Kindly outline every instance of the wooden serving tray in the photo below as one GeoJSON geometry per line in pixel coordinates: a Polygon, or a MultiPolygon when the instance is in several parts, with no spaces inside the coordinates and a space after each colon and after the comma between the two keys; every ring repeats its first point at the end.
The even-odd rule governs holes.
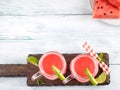
{"type": "MultiPolygon", "coordinates": [[[[27,77],[27,85],[30,86],[38,86],[36,82],[37,81],[32,81],[31,78],[32,75],[38,71],[38,67],[35,66],[29,63],[25,64],[0,64],[0,77],[27,77]]],[[[69,86],[78,85],[91,85],[91,83],[90,82],[82,83],[81,83],[74,79],[65,85],[63,84],[61,80],[57,79],[58,80],[49,80],[43,77],[42,76],[42,81],[46,84],[39,85],[42,86],[62,86],[71,85],[69,86]]],[[[65,58],[68,65],[66,75],[65,73],[65,77],[69,75],[70,74],[69,65],[71,61],[75,56],[79,55],[79,53],[77,54],[63,54],[65,58]]],[[[106,60],[105,64],[106,63],[109,67],[109,55],[106,53],[104,53],[104,57],[106,60]]],[[[108,85],[110,82],[110,75],[107,75],[107,77],[106,81],[102,84],[99,85],[108,85]]],[[[31,54],[28,56],[34,56],[39,59],[42,55],[43,54],[31,54]]],[[[99,69],[97,76],[101,74],[100,73],[103,71],[100,69],[99,69]]]]}

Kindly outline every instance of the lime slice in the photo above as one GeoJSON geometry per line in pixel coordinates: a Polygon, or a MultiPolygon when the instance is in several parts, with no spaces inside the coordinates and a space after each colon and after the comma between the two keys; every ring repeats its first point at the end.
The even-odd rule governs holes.
{"type": "Polygon", "coordinates": [[[65,80],[66,79],[60,71],[56,66],[52,65],[52,69],[53,71],[60,80],[65,80]]]}
{"type": "Polygon", "coordinates": [[[88,69],[89,68],[85,69],[85,73],[86,73],[91,83],[96,86],[98,83],[92,75],[88,69]]]}
{"type": "Polygon", "coordinates": [[[106,72],[102,72],[95,80],[100,84],[105,82],[106,78],[106,72]]]}
{"type": "Polygon", "coordinates": [[[38,59],[36,57],[32,56],[28,56],[27,61],[28,62],[36,66],[38,66],[38,59]]]}

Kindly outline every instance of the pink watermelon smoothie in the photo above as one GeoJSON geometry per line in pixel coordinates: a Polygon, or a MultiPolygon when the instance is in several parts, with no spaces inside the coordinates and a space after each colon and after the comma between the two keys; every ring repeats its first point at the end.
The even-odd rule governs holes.
{"type": "Polygon", "coordinates": [[[88,68],[91,73],[93,73],[95,68],[95,66],[92,60],[90,59],[92,58],[86,57],[82,57],[78,59],[75,63],[75,70],[78,75],[84,78],[88,77],[87,76],[85,73],[85,69],[88,68]]]}
{"type": "Polygon", "coordinates": [[[85,69],[88,68],[92,75],[95,77],[98,71],[98,65],[95,59],[89,55],[87,54],[84,54],[80,55],[74,58],[70,65],[71,67],[70,68],[72,73],[74,77],[76,77],[77,80],[81,82],[84,82],[89,81],[89,80],[85,72],[85,69]]]}
{"type": "Polygon", "coordinates": [[[41,72],[45,74],[44,76],[48,77],[46,78],[53,77],[51,76],[55,74],[54,73],[52,69],[52,65],[55,65],[61,72],[62,73],[64,74],[66,69],[66,62],[63,56],[64,55],[62,55],[59,53],[54,51],[50,51],[52,52],[49,52],[43,55],[41,58],[39,63],[40,71],[41,72]],[[43,67],[40,67],[41,66],[43,67]]]}
{"type": "Polygon", "coordinates": [[[47,55],[44,59],[42,65],[45,72],[49,74],[54,74],[54,73],[51,68],[53,66],[51,65],[55,65],[59,70],[61,70],[63,65],[62,66],[62,61],[60,57],[54,54],[49,54],[51,55],[47,55]]]}

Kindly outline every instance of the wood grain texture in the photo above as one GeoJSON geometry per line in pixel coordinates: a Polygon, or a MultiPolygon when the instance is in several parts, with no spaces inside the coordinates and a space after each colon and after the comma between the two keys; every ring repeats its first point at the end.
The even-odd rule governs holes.
{"type": "Polygon", "coordinates": [[[83,45],[84,41],[88,41],[95,50],[97,52],[108,52],[110,55],[110,64],[120,64],[120,59],[119,61],[120,52],[119,54],[120,48],[120,44],[119,46],[120,39],[119,34],[120,36],[120,26],[113,26],[105,24],[97,20],[92,19],[90,15],[71,16],[67,16],[63,15],[64,16],[35,16],[37,17],[31,16],[15,16],[17,17],[11,16],[1,16],[0,19],[0,40],[1,38],[0,45],[0,50],[1,50],[0,54],[1,58],[0,63],[16,63],[21,64],[26,63],[25,60],[28,54],[31,53],[44,53],[48,51],[54,50],[58,51],[62,53],[81,53],[85,52],[83,48],[82,47],[82,43],[83,45]]]}
{"type": "Polygon", "coordinates": [[[108,25],[98,20],[92,19],[90,15],[89,16],[83,14],[86,14],[91,14],[91,11],[88,2],[88,0],[0,0],[0,64],[12,64],[10,63],[17,64],[24,64],[26,63],[25,59],[29,53],[44,53],[51,50],[56,50],[62,53],[81,53],[85,51],[81,48],[81,44],[85,41],[88,41],[94,48],[97,52],[99,52],[104,51],[109,53],[110,55],[110,67],[112,72],[111,75],[111,84],[106,86],[90,87],[92,86],[83,87],[85,86],[59,87],[38,87],[40,88],[34,87],[30,88],[26,86],[26,78],[16,78],[18,77],[12,78],[0,78],[0,90],[11,90],[9,89],[16,90],[22,90],[20,89],[27,90],[67,90],[75,90],[73,89],[80,90],[106,90],[110,89],[108,90],[120,89],[120,84],[119,86],[120,80],[118,80],[118,79],[120,75],[120,52],[119,54],[120,48],[120,26],[116,26],[108,25]],[[78,14],[82,14],[84,15],[80,15],[78,14]]]}
{"type": "Polygon", "coordinates": [[[0,64],[0,78],[1,76],[6,77],[15,77],[19,76],[20,77],[27,76],[27,73],[29,73],[28,65],[24,64],[0,64]]]}
{"type": "Polygon", "coordinates": [[[6,15],[11,15],[15,16],[18,15],[16,16],[27,15],[34,15],[49,14],[91,14],[91,12],[88,2],[88,0],[0,0],[0,14],[1,16],[6,15]]]}

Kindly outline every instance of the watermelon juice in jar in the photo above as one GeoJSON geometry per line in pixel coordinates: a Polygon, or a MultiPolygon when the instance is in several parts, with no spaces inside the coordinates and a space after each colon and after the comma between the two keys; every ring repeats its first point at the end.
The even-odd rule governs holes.
{"type": "Polygon", "coordinates": [[[71,75],[68,76],[63,82],[65,85],[67,83],[74,78],[78,81],[80,82],[84,82],[82,83],[87,82],[89,81],[89,79],[86,74],[85,71],[86,68],[88,68],[94,78],[97,74],[98,72],[98,64],[96,60],[91,56],[87,54],[82,54],[77,56],[71,61],[70,66],[71,75]]]}
{"type": "Polygon", "coordinates": [[[67,65],[65,59],[63,55],[55,51],[51,51],[46,53],[40,58],[39,63],[39,71],[35,74],[33,75],[31,79],[34,80],[38,78],[39,77],[43,76],[48,79],[50,80],[54,80],[58,78],[54,73],[52,69],[52,65],[56,66],[60,71],[63,75],[64,74],[66,73],[66,69],[67,65]]]}

